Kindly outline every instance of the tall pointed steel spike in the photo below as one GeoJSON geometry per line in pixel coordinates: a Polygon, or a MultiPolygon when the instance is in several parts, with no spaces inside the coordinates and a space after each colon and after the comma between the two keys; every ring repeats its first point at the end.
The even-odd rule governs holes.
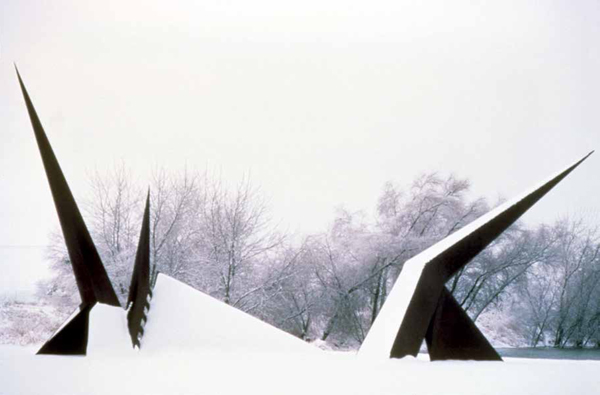
{"type": "Polygon", "coordinates": [[[127,320],[128,318],[128,326],[133,346],[141,347],[139,339],[143,334],[143,321],[145,321],[145,308],[147,305],[147,299],[150,294],[150,278],[149,274],[150,258],[150,233],[149,228],[150,196],[150,192],[148,191],[142,226],[137,250],[135,263],[130,286],[127,305],[128,309],[127,320]]]}
{"type": "Polygon", "coordinates": [[[529,192],[498,207],[409,260],[405,264],[402,272],[361,347],[360,354],[386,354],[391,357],[400,358],[409,355],[416,356],[423,341],[446,281],[480,252],[548,192],[593,153],[592,152],[529,192]]]}
{"type": "Polygon", "coordinates": [[[582,158],[535,189],[521,197],[499,207],[501,211],[494,210],[483,217],[488,220],[469,234],[463,234],[459,231],[457,236],[452,235],[448,239],[455,241],[451,246],[430,261],[427,266],[430,270],[438,272],[444,276],[443,282],[447,281],[502,233],[536,203],[577,167],[595,151],[592,151],[582,158]]]}
{"type": "Polygon", "coordinates": [[[100,258],[64,176],[37,114],[15,64],[15,66],[20,86],[27,108],[52,194],[73,269],[82,301],[82,306],[99,302],[115,306],[120,306],[119,302],[100,258]]]}

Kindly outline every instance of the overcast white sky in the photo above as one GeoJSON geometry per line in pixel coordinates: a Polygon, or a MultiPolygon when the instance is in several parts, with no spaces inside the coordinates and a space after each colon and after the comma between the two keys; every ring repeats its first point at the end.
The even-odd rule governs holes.
{"type": "MultiPolygon", "coordinates": [[[[277,1],[20,1],[0,1],[0,245],[44,245],[58,221],[12,64],[16,61],[76,198],[81,201],[88,191],[87,174],[97,168],[103,171],[122,159],[144,181],[153,167],[214,169],[233,182],[248,173],[270,198],[275,216],[292,231],[311,232],[324,230],[338,205],[371,212],[385,180],[408,184],[417,174],[434,170],[471,179],[475,195],[511,197],[600,145],[600,2],[596,1],[277,1]]],[[[596,153],[523,218],[531,222],[551,221],[568,214],[599,218],[600,158],[596,153]]],[[[6,286],[25,270],[11,262],[12,271],[0,286],[6,286]]]]}

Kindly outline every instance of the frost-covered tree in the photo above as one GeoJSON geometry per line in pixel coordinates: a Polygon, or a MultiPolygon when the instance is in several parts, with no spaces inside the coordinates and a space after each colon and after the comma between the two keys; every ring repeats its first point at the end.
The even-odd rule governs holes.
{"type": "Polygon", "coordinates": [[[140,228],[142,211],[143,193],[130,172],[123,163],[118,163],[104,175],[97,171],[90,177],[91,195],[85,202],[84,207],[87,225],[116,292],[122,304],[126,302],[132,268],[131,263],[135,257],[140,228]]]}
{"type": "Polygon", "coordinates": [[[531,346],[544,345],[558,347],[586,347],[599,346],[600,318],[600,241],[597,230],[581,221],[566,218],[547,228],[547,237],[553,241],[544,258],[531,267],[516,288],[522,300],[521,308],[514,313],[519,315],[526,337],[531,346]]]}
{"type": "Polygon", "coordinates": [[[206,183],[207,187],[206,197],[200,215],[199,242],[203,247],[206,254],[204,258],[207,264],[206,272],[210,273],[213,283],[207,291],[227,303],[245,309],[249,295],[248,290],[253,289],[269,269],[264,267],[271,262],[276,249],[282,245],[284,238],[274,227],[267,204],[257,188],[253,187],[248,179],[244,179],[234,190],[225,187],[221,180],[212,180],[206,183]]]}
{"type": "Polygon", "coordinates": [[[200,225],[202,206],[204,201],[205,189],[202,176],[186,169],[178,174],[169,172],[161,168],[153,172],[150,190],[151,204],[150,218],[151,230],[150,234],[151,274],[153,278],[159,271],[199,288],[203,285],[200,266],[202,251],[200,244],[200,225]]]}
{"type": "Polygon", "coordinates": [[[508,229],[466,266],[458,272],[448,285],[459,303],[475,320],[493,303],[499,302],[504,292],[517,282],[536,264],[547,260],[551,253],[555,240],[544,225],[535,230],[527,229],[522,224],[518,223],[508,229]]]}
{"type": "MultiPolygon", "coordinates": [[[[406,191],[391,182],[386,184],[380,197],[377,209],[377,228],[380,234],[378,257],[380,261],[385,262],[384,268],[389,265],[388,275],[392,278],[387,281],[380,281],[376,283],[386,291],[398,275],[405,261],[456,231],[488,211],[488,207],[484,199],[469,199],[469,181],[451,175],[445,178],[434,172],[418,177],[406,191]]],[[[378,290],[374,294],[380,301],[388,295],[378,290]]],[[[455,277],[454,283],[450,284],[451,290],[455,291],[458,283],[455,277]]],[[[373,317],[378,313],[373,307],[373,317]]],[[[461,277],[461,271],[456,277],[461,277]]]]}
{"type": "Polygon", "coordinates": [[[487,208],[482,199],[468,200],[469,182],[451,176],[444,179],[435,173],[419,177],[407,190],[391,183],[386,184],[380,197],[375,219],[371,220],[363,213],[339,209],[328,232],[310,237],[310,255],[312,262],[312,269],[320,287],[320,298],[311,310],[319,313],[313,316],[313,321],[320,324],[312,328],[320,333],[319,338],[335,344],[354,347],[361,343],[383,304],[405,261],[482,214],[487,208]]]}
{"type": "Polygon", "coordinates": [[[324,288],[318,279],[317,274],[318,260],[315,255],[315,246],[312,238],[307,238],[297,247],[288,246],[280,257],[287,262],[288,275],[281,277],[278,284],[279,292],[273,293],[274,297],[270,298],[265,310],[269,316],[265,319],[276,326],[305,340],[315,340],[319,335],[320,329],[323,325],[323,320],[328,303],[324,288]]]}
{"type": "Polygon", "coordinates": [[[558,294],[555,303],[556,313],[553,322],[553,340],[554,346],[559,347],[573,346],[580,347],[597,341],[600,324],[600,312],[598,300],[600,299],[600,239],[596,229],[586,227],[582,221],[575,221],[563,220],[554,225],[559,241],[551,258],[551,269],[554,275],[555,282],[554,286],[558,294]]]}
{"type": "MultiPolygon", "coordinates": [[[[163,169],[156,169],[150,183],[151,203],[151,262],[153,275],[160,271],[176,278],[246,311],[256,310],[269,292],[275,292],[274,284],[287,273],[279,252],[284,238],[273,226],[265,200],[249,180],[245,180],[235,189],[229,189],[218,179],[192,172],[170,173],[163,169]]],[[[121,302],[125,303],[140,231],[145,191],[122,164],[103,174],[96,172],[91,178],[91,194],[82,206],[88,228],[121,302]]],[[[61,315],[66,316],[79,302],[74,278],[63,238],[58,231],[53,235],[49,253],[52,261],[53,277],[40,284],[40,294],[44,299],[60,307],[61,315]]]]}

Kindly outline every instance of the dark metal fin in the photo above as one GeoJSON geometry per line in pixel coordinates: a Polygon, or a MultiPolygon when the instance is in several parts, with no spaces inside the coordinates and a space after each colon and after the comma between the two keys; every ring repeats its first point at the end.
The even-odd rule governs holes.
{"type": "Polygon", "coordinates": [[[78,287],[81,298],[83,304],[91,304],[99,302],[114,306],[120,306],[118,299],[78,208],[40,121],[18,71],[16,70],[21,89],[27,108],[52,194],[78,287]]]}
{"type": "Polygon", "coordinates": [[[490,361],[502,361],[501,357],[458,303],[450,292],[444,287],[438,302],[437,307],[428,327],[425,338],[431,361],[442,360],[467,360],[490,361]]]}
{"type": "Polygon", "coordinates": [[[127,317],[128,321],[128,326],[133,346],[141,347],[139,339],[143,336],[143,325],[146,320],[146,312],[149,308],[148,298],[151,296],[149,271],[150,263],[150,233],[149,228],[150,194],[148,193],[141,231],[137,250],[135,263],[130,286],[127,305],[128,309],[127,317]]]}
{"type": "Polygon", "coordinates": [[[74,313],[71,317],[40,349],[37,353],[39,355],[86,355],[88,341],[89,327],[89,313],[94,304],[88,304],[78,308],[78,312],[74,313]]]}

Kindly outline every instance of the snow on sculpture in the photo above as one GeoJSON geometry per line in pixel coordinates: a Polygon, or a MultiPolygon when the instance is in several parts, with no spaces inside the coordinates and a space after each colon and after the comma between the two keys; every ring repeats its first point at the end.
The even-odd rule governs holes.
{"type": "MultiPolygon", "coordinates": [[[[120,304],[21,78],[17,69],[18,78],[50,186],[81,298],[80,306],[42,347],[37,354],[82,355],[136,347],[152,352],[182,348],[197,351],[248,351],[290,353],[316,351],[314,347],[297,338],[163,274],[158,275],[154,291],[150,279],[149,226],[150,196],[148,192],[126,310],[121,309],[120,304]]],[[[531,191],[495,209],[406,262],[399,278],[361,347],[358,354],[400,358],[407,355],[416,356],[424,339],[432,360],[451,359],[502,360],[443,284],[456,273],[591,154],[591,153],[531,191]]]]}
{"type": "Polygon", "coordinates": [[[482,360],[501,360],[500,357],[446,288],[444,284],[459,270],[478,254],[540,199],[563,179],[592,153],[586,156],[528,192],[503,204],[409,260],[405,263],[402,271],[379,314],[361,346],[359,354],[400,358],[410,355],[416,356],[424,339],[427,343],[431,360],[447,359],[482,360]]]}
{"type": "Polygon", "coordinates": [[[132,344],[127,329],[127,318],[122,308],[117,308],[102,303],[98,303],[90,310],[89,321],[88,341],[86,351],[86,356],[111,355],[122,355],[131,352],[132,344]]]}

